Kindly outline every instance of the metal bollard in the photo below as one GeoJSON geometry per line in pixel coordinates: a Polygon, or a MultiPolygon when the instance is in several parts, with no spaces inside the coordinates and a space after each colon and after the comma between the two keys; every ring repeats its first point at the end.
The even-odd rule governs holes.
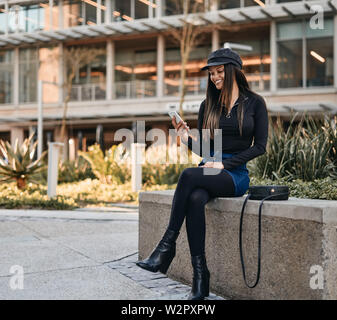
{"type": "Polygon", "coordinates": [[[145,144],[141,143],[132,143],[131,146],[131,177],[132,191],[137,191],[141,189],[142,185],[142,171],[143,157],[142,153],[145,148],[145,144]]]}
{"type": "Polygon", "coordinates": [[[60,152],[60,147],[64,147],[64,144],[59,142],[49,142],[48,145],[48,187],[47,194],[49,198],[56,196],[56,189],[58,177],[58,164],[60,152]]]}

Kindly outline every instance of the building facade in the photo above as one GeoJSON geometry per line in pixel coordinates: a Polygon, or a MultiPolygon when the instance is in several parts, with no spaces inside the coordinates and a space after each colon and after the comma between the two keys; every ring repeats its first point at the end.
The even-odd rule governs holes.
{"type": "MultiPolygon", "coordinates": [[[[179,101],[181,59],[179,45],[173,38],[170,29],[181,27],[188,17],[176,5],[176,0],[51,0],[47,1],[21,0],[0,0],[0,138],[12,141],[18,138],[20,142],[37,128],[38,112],[38,82],[42,83],[43,126],[44,144],[58,138],[63,114],[63,102],[68,95],[64,86],[69,70],[65,70],[65,51],[72,46],[89,50],[100,48],[100,53],[93,60],[79,68],[71,81],[67,117],[67,145],[72,158],[78,149],[86,150],[87,146],[97,141],[97,133],[102,132],[104,147],[109,148],[114,142],[114,132],[120,128],[131,128],[136,120],[145,120],[146,130],[160,128],[166,131],[173,126],[166,112],[177,105],[179,101]]],[[[245,74],[252,89],[261,94],[266,100],[269,114],[289,117],[291,110],[315,113],[322,111],[337,113],[337,0],[263,0],[190,0],[190,8],[197,1],[197,13],[189,12],[194,22],[204,29],[198,46],[192,50],[186,69],[185,119],[191,127],[196,126],[197,113],[201,102],[205,96],[207,84],[207,73],[200,71],[211,51],[223,47],[226,42],[250,47],[250,51],[233,48],[242,56],[245,74]]]]}

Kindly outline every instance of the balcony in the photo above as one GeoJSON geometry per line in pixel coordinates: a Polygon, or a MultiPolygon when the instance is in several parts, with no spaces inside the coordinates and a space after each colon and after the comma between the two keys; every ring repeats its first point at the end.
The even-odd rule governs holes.
{"type": "MultiPolygon", "coordinates": [[[[251,89],[255,91],[268,91],[270,87],[270,73],[256,73],[252,74],[246,74],[247,79],[251,89]]],[[[194,77],[192,78],[188,78],[185,80],[186,90],[186,95],[190,96],[201,95],[205,95],[207,88],[207,78],[203,77],[194,77]]],[[[165,79],[165,96],[179,96],[180,79],[165,79]]]]}
{"type": "Polygon", "coordinates": [[[249,85],[252,90],[257,92],[268,91],[270,88],[270,73],[253,73],[251,74],[245,74],[246,77],[249,85]]]}
{"type": "Polygon", "coordinates": [[[136,99],[150,97],[155,97],[156,95],[156,81],[154,80],[137,80],[133,81],[124,81],[116,82],[115,85],[115,95],[117,99],[136,99]]]}
{"type": "Polygon", "coordinates": [[[106,98],[106,91],[105,87],[106,87],[105,83],[100,83],[102,84],[91,84],[73,85],[71,90],[70,101],[92,101],[105,100],[106,98]]]}
{"type": "MultiPolygon", "coordinates": [[[[141,99],[151,97],[156,97],[156,80],[136,80],[134,81],[121,81],[115,83],[115,95],[116,99],[141,99]]],[[[100,84],[94,84],[72,85],[70,101],[97,101],[106,99],[106,86],[104,82],[100,84]]],[[[186,89],[186,96],[192,96],[205,95],[207,88],[207,78],[203,77],[193,77],[185,79],[186,89]]],[[[270,86],[270,73],[263,73],[261,74],[246,74],[247,79],[251,89],[255,91],[268,91],[270,86]]],[[[166,96],[179,97],[180,88],[180,79],[173,79],[165,78],[164,95],[166,96]]]]}
{"type": "MultiPolygon", "coordinates": [[[[200,95],[205,94],[207,86],[207,78],[203,77],[191,77],[185,79],[186,93],[186,95],[200,95]]],[[[165,96],[179,96],[180,89],[180,80],[179,78],[173,79],[166,78],[165,80],[164,93],[165,96]]]]}

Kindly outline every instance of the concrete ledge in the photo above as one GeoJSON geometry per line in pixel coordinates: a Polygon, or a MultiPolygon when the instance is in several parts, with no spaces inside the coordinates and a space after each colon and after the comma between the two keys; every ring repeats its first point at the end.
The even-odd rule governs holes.
{"type": "MultiPolygon", "coordinates": [[[[206,249],[207,259],[211,275],[211,290],[227,297],[241,299],[337,299],[337,201],[316,200],[292,198],[286,201],[264,201],[262,224],[262,242],[261,277],[259,285],[253,289],[247,288],[243,281],[239,253],[239,220],[244,197],[235,198],[217,198],[210,201],[206,206],[206,249]],[[323,289],[312,289],[310,285],[318,274],[310,274],[311,266],[320,266],[324,280],[323,289]]],[[[139,259],[146,258],[161,238],[168,224],[174,192],[174,190],[163,191],[141,192],[139,196],[139,259]]],[[[251,284],[255,278],[257,257],[257,243],[258,209],[260,201],[248,200],[243,229],[243,240],[246,265],[246,272],[251,284]]],[[[190,284],[192,279],[192,271],[188,244],[184,225],[177,243],[177,254],[169,270],[169,276],[173,278],[190,284]]]]}

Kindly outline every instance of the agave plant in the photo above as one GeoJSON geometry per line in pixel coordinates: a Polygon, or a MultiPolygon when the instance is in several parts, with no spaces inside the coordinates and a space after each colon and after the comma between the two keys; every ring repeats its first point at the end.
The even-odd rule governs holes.
{"type": "Polygon", "coordinates": [[[23,144],[20,147],[17,139],[13,148],[8,141],[0,140],[0,150],[2,153],[2,157],[0,157],[0,181],[3,182],[15,180],[19,189],[24,189],[26,185],[27,181],[34,181],[33,176],[41,171],[45,170],[46,166],[42,161],[48,151],[43,152],[41,156],[36,160],[34,160],[34,156],[37,144],[36,141],[32,146],[31,144],[33,133],[29,138],[24,140],[23,144]]]}
{"type": "Polygon", "coordinates": [[[298,113],[292,115],[288,129],[284,131],[282,122],[279,117],[275,124],[270,126],[270,132],[268,141],[267,152],[263,155],[255,159],[250,168],[257,177],[264,178],[269,178],[273,180],[283,178],[289,180],[301,179],[305,181],[312,181],[316,179],[322,179],[329,176],[333,177],[337,174],[336,147],[336,133],[335,121],[329,121],[328,119],[320,120],[314,119],[306,114],[301,117],[298,125],[294,123],[298,113]]]}

